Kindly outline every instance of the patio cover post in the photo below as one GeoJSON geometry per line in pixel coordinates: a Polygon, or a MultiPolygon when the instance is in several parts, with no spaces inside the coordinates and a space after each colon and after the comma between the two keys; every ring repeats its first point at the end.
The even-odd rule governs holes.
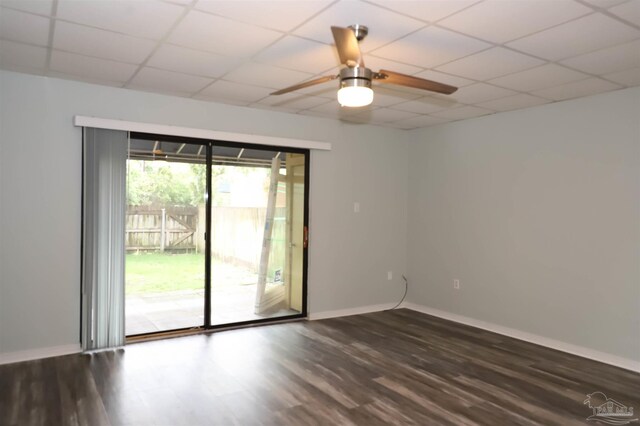
{"type": "Polygon", "coordinates": [[[258,280],[256,288],[255,313],[260,314],[264,309],[263,302],[265,290],[269,259],[271,247],[271,240],[273,228],[275,212],[275,208],[277,193],[281,160],[279,159],[280,153],[278,153],[272,160],[269,192],[264,229],[263,240],[259,270],[258,280]]]}

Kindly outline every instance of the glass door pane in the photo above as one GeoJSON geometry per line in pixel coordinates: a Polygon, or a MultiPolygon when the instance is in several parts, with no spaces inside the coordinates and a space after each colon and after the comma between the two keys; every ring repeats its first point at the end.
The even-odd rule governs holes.
{"type": "Polygon", "coordinates": [[[125,307],[126,324],[126,336],[204,326],[205,250],[204,232],[205,226],[206,160],[206,148],[201,145],[131,138],[127,175],[126,254],[125,283],[126,302],[125,307]]]}
{"type": "Polygon", "coordinates": [[[211,247],[211,326],[295,315],[304,313],[303,271],[305,221],[305,154],[214,145],[212,174],[211,247]]]}

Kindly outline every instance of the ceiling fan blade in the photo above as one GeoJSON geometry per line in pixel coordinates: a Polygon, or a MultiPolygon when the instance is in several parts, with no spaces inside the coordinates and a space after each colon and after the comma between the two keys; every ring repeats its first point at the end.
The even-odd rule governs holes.
{"type": "Polygon", "coordinates": [[[458,90],[458,88],[453,86],[433,81],[412,76],[386,70],[381,70],[376,75],[375,73],[374,78],[382,82],[415,88],[446,94],[451,94],[458,90]]]}
{"type": "Polygon", "coordinates": [[[351,67],[359,66],[364,68],[364,63],[357,39],[352,29],[332,26],[331,28],[341,63],[351,67]]]}
{"type": "Polygon", "coordinates": [[[332,75],[328,76],[324,76],[313,80],[308,81],[295,85],[270,93],[270,95],[280,95],[294,91],[304,88],[323,83],[336,79],[340,76],[338,75],[332,75]]]}

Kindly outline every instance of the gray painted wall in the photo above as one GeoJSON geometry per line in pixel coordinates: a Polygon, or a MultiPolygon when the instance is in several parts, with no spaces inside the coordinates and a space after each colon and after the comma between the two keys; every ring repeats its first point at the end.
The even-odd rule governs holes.
{"type": "Polygon", "coordinates": [[[412,132],[413,139],[409,151],[409,210],[408,263],[411,282],[410,301],[427,306],[635,360],[640,360],[640,87],[585,98],[449,124],[412,132]],[[452,279],[460,279],[461,290],[453,290],[452,279]]]}
{"type": "Polygon", "coordinates": [[[75,114],[238,132],[326,141],[334,144],[332,152],[313,152],[311,168],[311,230],[309,287],[310,312],[318,312],[395,302],[403,293],[399,276],[409,264],[410,301],[424,305],[640,361],[640,97],[638,88],[408,132],[211,103],[0,71],[0,353],[78,343],[79,323],[80,192],[80,129],[71,126],[75,114]],[[461,279],[461,290],[453,291],[452,279],[461,279]],[[361,203],[361,213],[353,214],[353,202],[361,203]],[[394,270],[394,281],[386,281],[386,270],[394,270]]]}
{"type": "Polygon", "coordinates": [[[393,302],[403,294],[399,276],[406,268],[407,144],[401,133],[392,129],[343,123],[331,120],[238,107],[1,71],[0,76],[0,353],[74,344],[79,341],[81,130],[72,126],[72,118],[75,114],[237,132],[325,141],[334,144],[331,152],[312,152],[311,167],[309,301],[311,313],[393,302]],[[353,201],[361,202],[361,213],[353,214],[353,201]],[[387,281],[386,270],[395,271],[394,282],[387,281]]]}

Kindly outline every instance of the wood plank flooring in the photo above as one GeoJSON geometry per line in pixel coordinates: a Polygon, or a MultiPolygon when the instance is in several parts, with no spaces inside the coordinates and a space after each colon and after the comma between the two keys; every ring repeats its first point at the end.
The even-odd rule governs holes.
{"type": "Polygon", "coordinates": [[[281,324],[134,344],[122,350],[86,355],[73,355],[0,366],[0,426],[27,425],[366,425],[389,424],[424,425],[581,425],[592,412],[583,402],[587,394],[598,391],[640,412],[640,375],[635,373],[405,309],[318,321],[281,324]]]}

